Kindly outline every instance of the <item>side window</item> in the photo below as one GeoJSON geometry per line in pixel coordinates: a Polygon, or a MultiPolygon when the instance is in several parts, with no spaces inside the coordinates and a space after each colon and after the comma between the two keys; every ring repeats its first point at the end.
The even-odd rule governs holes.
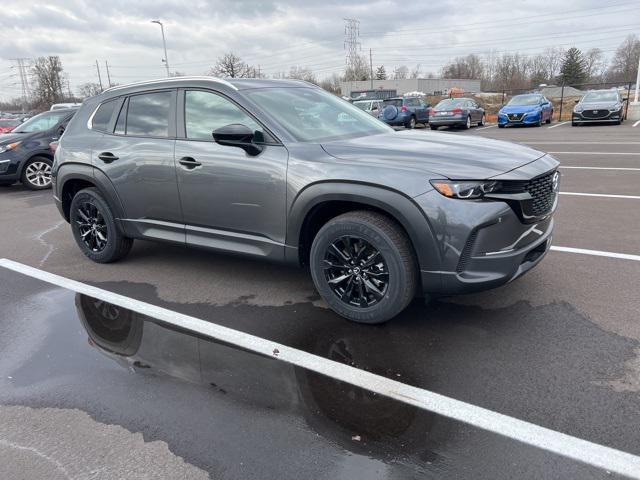
{"type": "Polygon", "coordinates": [[[120,135],[125,135],[126,119],[127,109],[128,103],[128,99],[125,99],[120,110],[117,121],[115,126],[114,133],[120,135]]]}
{"type": "Polygon", "coordinates": [[[98,131],[102,132],[106,132],[114,110],[116,106],[117,100],[114,99],[106,102],[100,105],[97,110],[93,117],[92,124],[92,129],[98,131]]]}
{"type": "Polygon", "coordinates": [[[185,91],[185,129],[187,138],[197,140],[209,140],[213,141],[212,132],[220,127],[232,124],[242,124],[254,131],[262,131],[262,127],[240,108],[228,99],[212,92],[200,91],[185,91]]]}
{"type": "Polygon", "coordinates": [[[169,133],[169,120],[172,92],[156,92],[144,94],[136,95],[129,97],[128,104],[126,126],[126,135],[133,135],[157,137],[168,137],[169,133]]]}

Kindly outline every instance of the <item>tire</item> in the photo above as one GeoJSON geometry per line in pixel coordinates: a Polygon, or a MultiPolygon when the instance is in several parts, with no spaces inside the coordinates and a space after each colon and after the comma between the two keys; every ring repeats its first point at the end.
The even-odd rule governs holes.
{"type": "Polygon", "coordinates": [[[430,129],[433,130],[438,130],[439,127],[435,125],[430,125],[430,129]]]}
{"type": "Polygon", "coordinates": [[[572,121],[571,124],[573,126],[579,126],[580,124],[580,123],[572,121]]]}
{"type": "Polygon", "coordinates": [[[109,263],[114,262],[126,256],[129,252],[133,244],[133,239],[124,236],[118,229],[111,209],[106,201],[96,188],[86,188],[78,192],[72,200],[70,208],[70,222],[73,236],[81,251],[89,258],[97,263],[109,263]]]}
{"type": "Polygon", "coordinates": [[[401,312],[415,296],[418,283],[417,264],[411,243],[398,223],[386,216],[376,212],[364,211],[352,211],[331,219],[319,231],[313,241],[310,256],[310,270],[316,288],[322,297],[335,312],[349,320],[360,323],[378,324],[389,320],[401,312]],[[364,264],[380,258],[378,263],[371,264],[365,269],[364,264]],[[357,254],[361,254],[364,259],[358,260],[357,254]],[[334,281],[343,277],[342,281],[334,281]]]}
{"type": "Polygon", "coordinates": [[[471,118],[472,117],[468,116],[467,117],[466,123],[462,125],[462,128],[466,130],[470,128],[471,126],[471,118]]]}
{"type": "Polygon", "coordinates": [[[22,170],[21,179],[22,184],[27,188],[31,190],[42,190],[51,188],[51,175],[52,161],[46,157],[36,156],[28,160],[24,165],[22,170]]]}
{"type": "Polygon", "coordinates": [[[416,120],[415,116],[412,115],[409,120],[405,125],[405,128],[410,129],[415,129],[416,124],[416,120]]]}
{"type": "Polygon", "coordinates": [[[498,124],[498,128],[504,128],[505,126],[506,125],[498,124]]]}
{"type": "Polygon", "coordinates": [[[545,122],[547,124],[551,124],[553,116],[553,110],[551,111],[549,116],[545,122]]]}
{"type": "Polygon", "coordinates": [[[478,126],[480,127],[485,125],[486,119],[485,114],[483,113],[479,122],[478,121],[478,126]]]}

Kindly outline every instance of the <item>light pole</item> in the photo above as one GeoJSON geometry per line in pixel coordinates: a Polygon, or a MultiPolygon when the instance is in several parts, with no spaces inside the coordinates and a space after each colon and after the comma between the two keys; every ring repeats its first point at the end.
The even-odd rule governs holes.
{"type": "Polygon", "coordinates": [[[155,23],[159,25],[160,25],[161,29],[163,44],[164,52],[164,57],[163,61],[164,61],[168,78],[170,75],[170,70],[168,60],[167,52],[166,43],[163,24],[160,20],[152,20],[151,23],[155,23]]]}

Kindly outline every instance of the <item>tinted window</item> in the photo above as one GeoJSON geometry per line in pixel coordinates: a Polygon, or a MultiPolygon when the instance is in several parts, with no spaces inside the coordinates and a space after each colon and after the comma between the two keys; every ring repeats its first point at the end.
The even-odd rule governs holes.
{"type": "Polygon", "coordinates": [[[100,105],[93,117],[92,126],[92,130],[103,131],[107,131],[107,128],[116,105],[116,100],[111,100],[100,105]]]}
{"type": "Polygon", "coordinates": [[[160,137],[168,137],[169,133],[169,117],[172,92],[158,92],[132,96],[129,99],[126,126],[126,135],[134,135],[160,137]]]}
{"type": "Polygon", "coordinates": [[[386,106],[390,105],[398,107],[401,107],[402,105],[402,99],[387,99],[389,100],[384,100],[383,105],[386,106]]]}
{"type": "Polygon", "coordinates": [[[460,107],[464,106],[465,100],[459,99],[445,99],[441,101],[435,106],[436,110],[444,110],[456,108],[460,108],[460,107]]]}
{"type": "Polygon", "coordinates": [[[126,117],[128,102],[126,98],[122,105],[115,127],[114,133],[122,135],[126,134],[125,133],[126,121],[126,117]]]}
{"type": "Polygon", "coordinates": [[[231,101],[219,95],[210,92],[200,91],[187,91],[185,94],[185,119],[186,135],[188,139],[205,140],[209,140],[213,141],[212,132],[221,127],[231,124],[241,124],[245,125],[254,131],[263,129],[252,118],[231,101]]]}

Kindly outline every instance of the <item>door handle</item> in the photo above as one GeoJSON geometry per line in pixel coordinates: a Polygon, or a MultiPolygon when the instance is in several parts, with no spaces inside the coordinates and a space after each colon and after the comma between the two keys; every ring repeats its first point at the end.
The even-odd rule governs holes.
{"type": "Polygon", "coordinates": [[[99,160],[100,159],[106,163],[110,163],[116,160],[118,160],[119,157],[116,156],[110,152],[103,152],[98,155],[99,160]]]}
{"type": "Polygon", "coordinates": [[[194,158],[190,157],[182,157],[179,161],[179,163],[187,169],[190,170],[194,169],[202,165],[201,163],[196,161],[194,158]]]}

